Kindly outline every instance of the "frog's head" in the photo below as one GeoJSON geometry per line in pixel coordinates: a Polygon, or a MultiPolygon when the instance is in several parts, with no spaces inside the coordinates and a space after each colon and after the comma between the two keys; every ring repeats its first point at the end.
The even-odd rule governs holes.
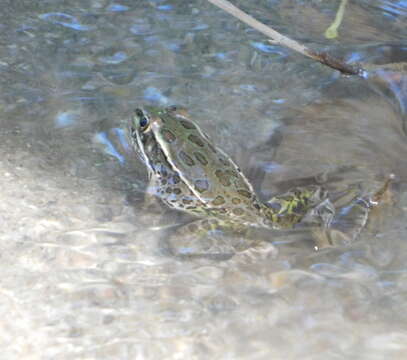
{"type": "Polygon", "coordinates": [[[164,109],[148,106],[135,109],[129,123],[129,135],[136,151],[141,159],[150,169],[154,171],[154,165],[158,163],[167,163],[171,157],[172,149],[182,146],[182,144],[186,129],[184,126],[191,128],[195,128],[191,121],[185,118],[187,112],[182,108],[172,106],[164,109]]]}

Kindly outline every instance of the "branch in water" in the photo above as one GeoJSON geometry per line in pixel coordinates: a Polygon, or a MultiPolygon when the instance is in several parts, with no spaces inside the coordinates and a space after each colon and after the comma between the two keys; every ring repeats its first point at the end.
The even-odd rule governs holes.
{"type": "Polygon", "coordinates": [[[283,35],[255,19],[238,8],[226,0],[208,0],[209,2],[225,11],[272,39],[270,41],[274,44],[285,46],[330,67],[337,70],[346,75],[353,75],[364,76],[365,71],[361,66],[347,64],[325,52],[316,52],[297,42],[283,35]]]}

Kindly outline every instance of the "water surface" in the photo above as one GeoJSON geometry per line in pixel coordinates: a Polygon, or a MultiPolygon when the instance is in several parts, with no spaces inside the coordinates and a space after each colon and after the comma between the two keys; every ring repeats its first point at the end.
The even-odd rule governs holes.
{"type": "MultiPolygon", "coordinates": [[[[1,182],[0,221],[1,271],[0,289],[2,322],[0,330],[2,357],[9,359],[363,359],[402,358],[407,350],[406,187],[406,82],[401,73],[379,73],[368,79],[345,78],[286,49],[269,44],[263,36],[204,1],[117,1],[97,0],[32,2],[5,0],[0,17],[0,160],[1,182]],[[366,194],[376,190],[390,172],[397,176],[393,189],[396,205],[386,208],[352,246],[315,252],[310,241],[287,242],[284,233],[272,244],[237,255],[226,261],[195,259],[187,261],[174,258],[164,252],[157,232],[151,229],[181,221],[177,214],[167,213],[165,218],[143,212],[141,207],[147,181],[145,167],[130,149],[124,131],[128,112],[139,104],[183,104],[218,145],[235,158],[263,198],[316,175],[327,174],[327,185],[332,191],[356,184],[366,194]]],[[[278,30],[313,47],[329,49],[347,60],[381,64],[407,60],[405,43],[407,6],[405,1],[350,1],[337,40],[329,41],[322,36],[339,6],[338,1],[235,1],[236,4],[278,30]]]]}

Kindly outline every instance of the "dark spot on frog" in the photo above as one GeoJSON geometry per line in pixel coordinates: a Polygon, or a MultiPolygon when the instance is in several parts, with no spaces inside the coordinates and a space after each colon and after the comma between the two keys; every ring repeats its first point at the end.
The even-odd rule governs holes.
{"type": "Polygon", "coordinates": [[[171,187],[167,187],[166,189],[166,193],[170,194],[171,192],[172,194],[172,188],[171,187]]]}
{"type": "Polygon", "coordinates": [[[193,134],[192,134],[188,136],[189,141],[200,147],[203,147],[204,146],[204,142],[201,139],[201,138],[193,134]]]}
{"type": "Polygon", "coordinates": [[[222,170],[219,169],[215,171],[216,178],[217,177],[222,185],[226,187],[229,187],[231,184],[229,176],[225,174],[222,170]]]}
{"type": "Polygon", "coordinates": [[[300,190],[297,189],[293,191],[294,196],[298,198],[301,198],[303,194],[302,193],[300,190]]]}
{"type": "Polygon", "coordinates": [[[180,120],[181,123],[184,128],[189,130],[194,129],[196,129],[195,125],[191,122],[187,120],[180,120]]]}
{"type": "Polygon", "coordinates": [[[207,145],[214,154],[218,153],[217,152],[215,148],[212,144],[208,142],[207,145]]]}
{"type": "Polygon", "coordinates": [[[182,201],[184,204],[190,204],[194,201],[191,199],[183,198],[182,201]]]}
{"type": "Polygon", "coordinates": [[[194,166],[195,164],[194,160],[188,155],[183,151],[181,150],[179,153],[179,157],[186,165],[190,166],[194,166]]]}
{"type": "Polygon", "coordinates": [[[226,158],[221,156],[218,158],[220,162],[221,162],[223,166],[228,166],[230,165],[226,158]]]}
{"type": "Polygon", "coordinates": [[[217,206],[221,205],[225,203],[225,201],[224,197],[223,197],[219,195],[212,201],[212,205],[217,206]]]}
{"type": "Polygon", "coordinates": [[[177,195],[180,195],[181,193],[181,189],[177,188],[175,188],[174,190],[173,188],[173,193],[177,195]]]}
{"type": "Polygon", "coordinates": [[[166,179],[162,179],[161,181],[161,185],[166,185],[167,184],[167,180],[166,179]]]}
{"type": "Polygon", "coordinates": [[[170,183],[175,185],[179,183],[181,179],[180,178],[178,174],[176,174],[170,179],[170,183]]]}
{"type": "Polygon", "coordinates": [[[242,201],[238,198],[232,198],[232,203],[236,205],[240,204],[241,202],[242,201]]]}
{"type": "Polygon", "coordinates": [[[198,192],[202,193],[208,190],[209,188],[209,184],[207,180],[202,180],[200,179],[195,181],[195,188],[198,192]]]}
{"type": "Polygon", "coordinates": [[[202,153],[198,152],[194,152],[194,155],[197,160],[203,165],[205,166],[209,163],[208,162],[206,158],[202,153]]]}
{"type": "Polygon", "coordinates": [[[238,177],[238,173],[236,171],[229,169],[228,168],[225,172],[231,177],[239,178],[238,177]]]}
{"type": "Polygon", "coordinates": [[[176,136],[169,130],[164,128],[161,130],[161,134],[166,142],[171,143],[172,143],[176,140],[176,136]]]}
{"type": "Polygon", "coordinates": [[[245,197],[250,199],[252,194],[250,194],[252,193],[248,191],[243,189],[238,189],[237,192],[241,195],[245,197]]]}

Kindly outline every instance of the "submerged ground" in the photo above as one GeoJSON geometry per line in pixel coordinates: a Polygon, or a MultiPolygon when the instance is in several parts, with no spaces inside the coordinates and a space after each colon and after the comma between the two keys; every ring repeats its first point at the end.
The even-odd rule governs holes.
{"type": "MultiPolygon", "coordinates": [[[[109,1],[105,0],[45,1],[4,1],[0,17],[0,250],[1,258],[0,301],[0,357],[10,359],[401,359],[407,350],[407,252],[405,219],[407,181],[406,84],[401,73],[381,74],[382,81],[347,78],[280,47],[270,45],[263,36],[204,1],[109,1]],[[351,246],[316,253],[308,241],[289,243],[283,234],[265,249],[239,254],[228,261],[175,259],[163,251],[158,229],[163,222],[174,223],[180,218],[170,213],[165,220],[142,212],[141,205],[147,180],[145,168],[129,148],[124,131],[129,111],[139,104],[184,105],[212,138],[239,163],[260,194],[266,198],[301,179],[328,173],[328,187],[335,190],[354,183],[367,193],[378,186],[389,173],[397,175],[393,190],[394,206],[382,212],[375,223],[351,246]]],[[[263,22],[317,49],[328,49],[348,60],[382,64],[406,60],[406,1],[353,1],[348,4],[338,38],[330,41],[322,35],[334,18],[339,1],[262,0],[233,2],[263,22]]]]}

